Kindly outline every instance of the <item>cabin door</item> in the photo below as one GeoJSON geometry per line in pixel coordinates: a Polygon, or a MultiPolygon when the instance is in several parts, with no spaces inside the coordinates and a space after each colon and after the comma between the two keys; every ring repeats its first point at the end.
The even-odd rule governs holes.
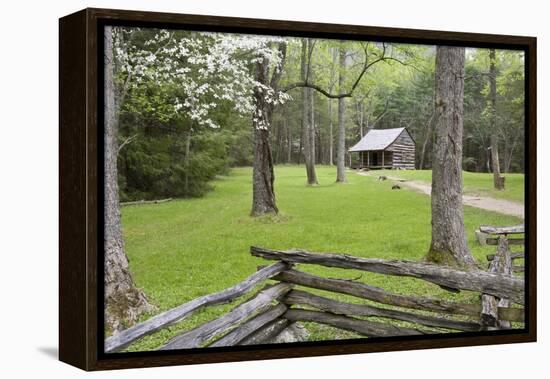
{"type": "Polygon", "coordinates": [[[378,166],[379,162],[378,164],[378,154],[379,156],[378,152],[372,152],[372,159],[371,166],[378,166]]]}

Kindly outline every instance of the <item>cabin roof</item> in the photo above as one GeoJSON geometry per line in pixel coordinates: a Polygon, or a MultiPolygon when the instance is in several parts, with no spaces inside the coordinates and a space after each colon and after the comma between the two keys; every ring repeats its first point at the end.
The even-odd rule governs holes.
{"type": "Polygon", "coordinates": [[[403,126],[402,128],[380,129],[372,129],[367,132],[360,141],[349,149],[350,152],[366,151],[383,150],[392,144],[400,135],[405,129],[403,126]]]}

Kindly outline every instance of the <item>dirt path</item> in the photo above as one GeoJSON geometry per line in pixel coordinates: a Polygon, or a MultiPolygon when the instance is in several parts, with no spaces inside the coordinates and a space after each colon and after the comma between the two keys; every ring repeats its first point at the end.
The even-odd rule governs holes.
{"type": "MultiPolygon", "coordinates": [[[[498,199],[487,197],[467,195],[463,195],[463,203],[466,205],[517,217],[524,218],[524,205],[520,203],[503,199],[498,199]]],[[[431,185],[424,182],[403,179],[386,175],[387,179],[397,183],[401,186],[409,188],[429,196],[431,195],[431,185]]],[[[377,177],[376,173],[358,171],[358,175],[366,176],[377,177]]]]}

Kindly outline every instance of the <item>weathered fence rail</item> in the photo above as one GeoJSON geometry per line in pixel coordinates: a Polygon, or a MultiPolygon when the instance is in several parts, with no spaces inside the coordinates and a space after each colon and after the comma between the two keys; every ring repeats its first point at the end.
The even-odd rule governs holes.
{"type": "Polygon", "coordinates": [[[498,247],[497,252],[488,256],[489,266],[487,271],[477,270],[465,271],[424,263],[393,260],[369,259],[342,254],[315,253],[298,250],[285,251],[251,247],[251,255],[279,262],[261,269],[237,285],[219,292],[203,296],[158,315],[106,339],[105,352],[114,352],[122,350],[138,339],[183,320],[202,308],[234,301],[268,280],[276,282],[265,286],[253,296],[220,317],[177,335],[160,348],[161,350],[257,344],[272,341],[294,323],[300,321],[319,323],[346,330],[368,337],[397,336],[452,332],[467,332],[510,328],[512,323],[524,323],[524,304],[524,279],[513,275],[512,260],[522,258],[517,253],[510,253],[508,234],[519,235],[523,229],[519,227],[496,228],[482,226],[483,233],[497,235],[498,247]],[[358,281],[322,277],[297,270],[296,264],[310,264],[336,268],[359,270],[385,275],[409,277],[429,282],[454,291],[473,291],[480,293],[480,302],[466,303],[407,294],[397,294],[358,281]],[[313,293],[307,289],[321,290],[362,299],[360,304],[343,301],[313,293]]]}
{"type": "MultiPolygon", "coordinates": [[[[487,234],[495,235],[498,237],[489,239],[491,242],[496,239],[497,253],[488,255],[487,258],[489,262],[488,272],[495,273],[513,278],[513,272],[522,272],[523,266],[513,266],[513,260],[524,258],[523,252],[512,254],[509,245],[524,245],[524,238],[517,238],[510,239],[507,235],[514,235],[515,237],[519,234],[524,234],[525,230],[523,225],[516,225],[518,226],[503,227],[480,226],[480,231],[487,234]]],[[[498,314],[498,307],[509,307],[510,303],[510,299],[505,296],[498,297],[491,294],[483,293],[481,299],[482,308],[481,317],[481,322],[484,327],[490,327],[511,328],[510,321],[499,319],[498,314]]]]}
{"type": "MultiPolygon", "coordinates": [[[[290,290],[292,286],[286,283],[281,283],[261,291],[252,299],[242,304],[223,316],[200,326],[188,332],[182,334],[174,338],[160,349],[163,350],[189,348],[199,347],[208,340],[227,331],[232,327],[247,319],[252,315],[273,311],[272,302],[279,299],[290,290]]],[[[243,338],[247,336],[246,332],[242,332],[243,338]]],[[[243,331],[242,327],[237,330],[243,331]]],[[[267,319],[266,323],[272,321],[267,319]]]]}
{"type": "Polygon", "coordinates": [[[251,247],[251,254],[265,259],[281,261],[291,263],[306,263],[338,268],[354,269],[389,275],[414,277],[428,281],[438,285],[459,290],[468,290],[490,294],[501,297],[508,297],[515,302],[524,304],[524,285],[523,280],[482,271],[465,271],[443,267],[438,265],[407,261],[372,259],[361,258],[344,254],[326,254],[306,252],[301,250],[283,251],[272,250],[256,247],[251,247]]]}
{"type": "MultiPolygon", "coordinates": [[[[480,304],[464,304],[437,299],[396,294],[384,290],[376,287],[357,282],[338,279],[325,278],[291,269],[289,269],[274,277],[275,279],[307,287],[345,294],[388,305],[419,310],[450,314],[461,315],[476,317],[480,315],[481,309],[480,304]]],[[[517,308],[507,308],[505,309],[499,309],[499,318],[514,321],[523,322],[523,313],[517,308]]]]}
{"type": "Polygon", "coordinates": [[[207,306],[226,303],[231,301],[247,293],[257,285],[274,276],[288,268],[288,265],[282,262],[279,262],[262,269],[236,285],[219,292],[200,297],[182,305],[160,314],[144,322],[134,326],[106,339],[104,347],[105,352],[111,352],[118,351],[124,348],[134,341],[138,339],[184,319],[192,314],[196,311],[207,306]]]}

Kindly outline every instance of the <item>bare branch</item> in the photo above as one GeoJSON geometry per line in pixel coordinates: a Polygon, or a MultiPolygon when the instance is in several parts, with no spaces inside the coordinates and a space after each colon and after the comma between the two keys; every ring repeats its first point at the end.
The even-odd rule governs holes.
{"type": "Polygon", "coordinates": [[[389,97],[386,101],[384,108],[380,115],[376,118],[372,125],[372,127],[375,127],[376,125],[383,116],[387,113],[388,107],[390,100],[390,98],[389,97]]]}
{"type": "Polygon", "coordinates": [[[378,63],[384,61],[396,61],[402,64],[402,65],[413,66],[396,58],[390,56],[386,56],[387,50],[387,46],[384,42],[382,45],[383,46],[381,54],[379,54],[377,59],[369,62],[368,45],[364,45],[363,47],[365,51],[365,60],[363,66],[363,68],[354,82],[350,90],[345,93],[335,94],[328,91],[316,84],[309,82],[307,76],[305,81],[297,82],[287,86],[280,91],[287,92],[295,88],[299,88],[306,87],[314,89],[322,94],[327,98],[336,99],[351,97],[369,68],[378,63]]]}
{"type": "Polygon", "coordinates": [[[117,155],[120,154],[121,150],[127,145],[133,141],[138,137],[138,134],[136,134],[134,135],[129,137],[125,140],[124,140],[122,144],[120,144],[118,148],[117,155]]]}

